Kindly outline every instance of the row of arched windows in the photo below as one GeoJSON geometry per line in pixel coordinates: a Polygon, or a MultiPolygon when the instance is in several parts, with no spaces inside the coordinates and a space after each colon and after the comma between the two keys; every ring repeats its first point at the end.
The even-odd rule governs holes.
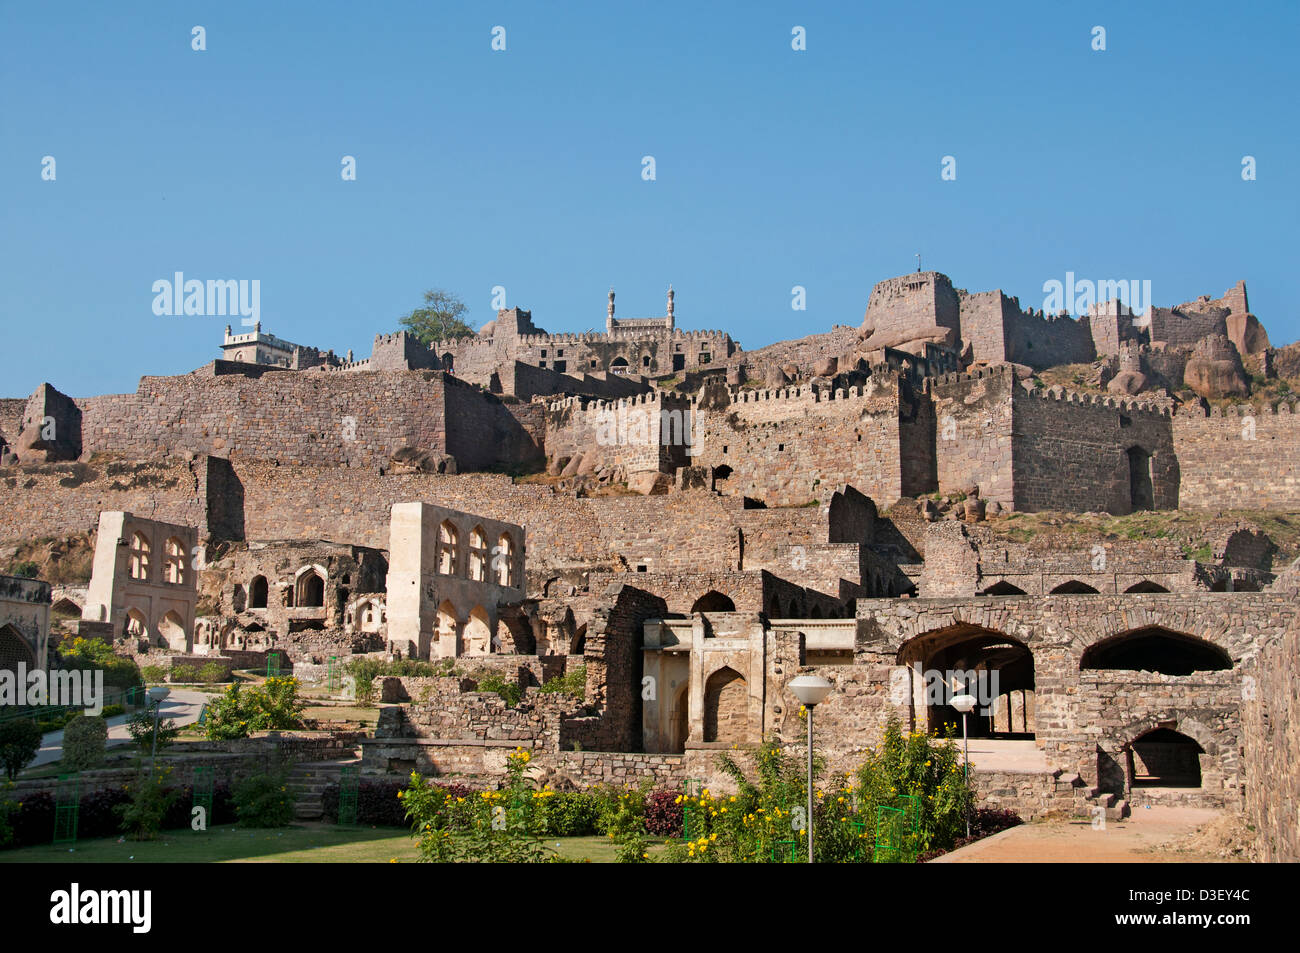
{"type": "Polygon", "coordinates": [[[506,532],[501,533],[496,544],[489,553],[487,534],[482,526],[475,526],[470,533],[466,552],[462,556],[461,531],[449,519],[439,526],[436,561],[439,575],[461,575],[460,567],[464,565],[464,575],[472,581],[491,582],[504,587],[515,587],[515,549],[512,537],[506,532]]]}
{"type": "MultiPolygon", "coordinates": [[[[173,537],[168,539],[164,545],[162,568],[162,581],[177,585],[184,584],[187,580],[186,548],[179,538],[173,537]]],[[[153,566],[153,556],[152,547],[147,537],[143,533],[137,532],[131,538],[129,552],[129,575],[132,580],[151,581],[153,566]]]]}

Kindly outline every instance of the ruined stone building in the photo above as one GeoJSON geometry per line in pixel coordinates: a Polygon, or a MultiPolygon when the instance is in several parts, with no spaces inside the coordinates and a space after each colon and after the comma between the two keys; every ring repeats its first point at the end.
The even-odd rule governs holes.
{"type": "Polygon", "coordinates": [[[0,668],[17,674],[20,662],[28,672],[46,669],[47,665],[51,602],[51,588],[49,583],[36,579],[0,575],[0,668]]]}
{"type": "MultiPolygon", "coordinates": [[[[1285,819],[1267,805],[1299,793],[1295,775],[1269,766],[1294,755],[1298,565],[1286,566],[1270,533],[1300,512],[1300,405],[1277,381],[1300,379],[1297,352],[1270,346],[1240,284],[1224,296],[1136,314],[1120,301],[1101,301],[1079,318],[1027,310],[1001,291],[966,293],[937,271],[878,282],[862,322],[746,353],[727,334],[678,329],[671,294],[663,317],[617,318],[610,295],[604,332],[548,336],[521,309],[504,310],[476,336],[424,347],[405,333],[376,335],[370,357],[340,359],[263,334],[226,334],[222,358],[183,376],[143,377],[133,394],[69,397],[47,383],[29,397],[0,401],[0,544],[93,537],[96,555],[78,631],[110,637],[122,650],[255,664],[275,652],[302,673],[347,656],[457,661],[457,677],[385,677],[379,732],[364,748],[366,770],[493,775],[518,743],[557,784],[717,778],[715,753],[773,737],[797,746],[803,728],[786,686],[798,672],[816,670],[836,686],[819,712],[831,764],[848,765],[876,742],[889,720],[926,732],[955,724],[953,672],[978,681],[976,782],[986,802],[1031,814],[1173,802],[1244,810],[1286,845],[1285,819]],[[1146,512],[1184,517],[1203,537],[1182,537],[1111,519],[1146,512]],[[517,707],[475,688],[489,674],[518,683],[526,698],[517,707]],[[584,698],[531,690],[581,668],[584,698]],[[1074,385],[1051,384],[1045,372],[1069,365],[1074,385]]],[[[0,661],[45,658],[49,587],[5,581],[19,615],[0,623],[0,661]]]]}
{"type": "Polygon", "coordinates": [[[197,585],[197,571],[192,561],[198,551],[196,530],[192,527],[141,518],[128,512],[110,511],[99,513],[93,569],[81,617],[87,621],[106,624],[115,639],[187,652],[193,647],[197,585]]]}

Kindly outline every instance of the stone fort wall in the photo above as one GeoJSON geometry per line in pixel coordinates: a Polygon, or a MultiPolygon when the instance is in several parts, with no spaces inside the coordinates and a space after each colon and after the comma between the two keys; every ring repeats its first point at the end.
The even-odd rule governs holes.
{"type": "Polygon", "coordinates": [[[1256,664],[1249,668],[1243,688],[1242,731],[1245,774],[1247,779],[1245,802],[1247,819],[1258,833],[1259,860],[1270,862],[1300,862],[1300,775],[1295,771],[1278,771],[1278,765],[1295,765],[1300,755],[1300,631],[1293,629],[1287,633],[1273,636],[1261,644],[1256,664]]]}
{"type": "Polygon", "coordinates": [[[1173,444],[1182,471],[1178,505],[1190,509],[1232,508],[1237,509],[1293,510],[1300,507],[1300,406],[1283,403],[1276,407],[1243,405],[1223,410],[1215,407],[1209,414],[1193,406],[1183,406],[1172,420],[1173,444]]]}
{"type": "Polygon", "coordinates": [[[373,467],[386,465],[394,451],[407,446],[454,455],[463,470],[536,459],[540,450],[511,413],[495,399],[440,372],[397,371],[365,373],[275,373],[251,377],[240,374],[142,378],[137,393],[84,398],[75,402],[81,413],[81,453],[109,453],[144,459],[180,451],[301,466],[373,467]]]}

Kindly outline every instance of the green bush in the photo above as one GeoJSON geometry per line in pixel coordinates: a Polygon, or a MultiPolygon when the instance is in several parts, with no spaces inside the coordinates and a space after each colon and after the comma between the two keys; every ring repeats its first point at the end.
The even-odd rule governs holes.
{"type": "Polygon", "coordinates": [[[114,717],[125,713],[125,706],[118,704],[112,704],[103,706],[101,717],[107,718],[114,717]]]}
{"type": "Polygon", "coordinates": [[[64,729],[62,767],[69,771],[81,771],[95,768],[103,764],[105,758],[107,735],[107,725],[104,718],[82,714],[72,719],[64,729]]]}
{"type": "Polygon", "coordinates": [[[6,848],[13,839],[13,824],[10,818],[17,814],[21,807],[20,803],[11,799],[10,794],[13,786],[11,781],[5,780],[0,787],[0,849],[6,848]]]}
{"type": "Polygon", "coordinates": [[[477,676],[477,691],[484,692],[493,692],[503,699],[508,707],[514,708],[522,699],[523,691],[517,682],[507,680],[497,673],[487,673],[477,676]]]}
{"type": "Polygon", "coordinates": [[[39,572],[39,567],[37,563],[30,561],[14,563],[10,573],[15,576],[27,578],[36,578],[39,572]]]}
{"type": "Polygon", "coordinates": [[[208,704],[206,727],[207,737],[211,740],[228,740],[246,737],[254,731],[288,730],[300,727],[303,704],[297,699],[298,680],[291,676],[270,677],[260,686],[246,687],[239,683],[232,684],[223,695],[208,704]]]}
{"type": "Polygon", "coordinates": [[[398,659],[390,661],[366,657],[349,660],[344,666],[344,672],[355,679],[357,701],[364,705],[372,704],[374,699],[374,679],[384,676],[428,677],[441,677],[461,674],[457,668],[454,659],[443,659],[436,662],[431,662],[409,659],[398,659]]]}
{"type": "Polygon", "coordinates": [[[177,789],[168,790],[165,786],[167,777],[171,772],[170,767],[143,773],[127,786],[130,800],[115,809],[122,818],[121,831],[133,840],[152,840],[161,831],[164,819],[171,806],[182,793],[177,789]]]}
{"type": "Polygon", "coordinates": [[[206,684],[211,684],[229,680],[229,673],[225,666],[217,662],[208,662],[199,669],[198,675],[200,680],[206,684]]]}
{"type": "Polygon", "coordinates": [[[544,693],[566,693],[578,700],[583,700],[585,696],[586,684],[586,665],[581,665],[566,674],[549,679],[541,686],[540,691],[544,693]]]}
{"type": "Polygon", "coordinates": [[[143,685],[143,679],[141,671],[133,659],[116,654],[110,644],[101,639],[95,638],[90,639],[78,637],[58,647],[60,667],[73,670],[102,670],[104,674],[104,684],[109,687],[128,689],[143,685]]]}
{"type": "Polygon", "coordinates": [[[159,684],[165,682],[167,678],[168,671],[166,667],[160,665],[149,664],[140,667],[139,671],[143,681],[147,684],[159,684]]]}
{"type": "Polygon", "coordinates": [[[152,708],[141,708],[128,719],[127,728],[133,742],[145,753],[154,751],[155,729],[157,734],[156,751],[162,751],[175,741],[181,730],[171,718],[160,718],[155,727],[155,715],[152,708]]]}
{"type": "Polygon", "coordinates": [[[28,719],[18,719],[0,723],[0,761],[3,765],[7,777],[11,782],[20,770],[27,766],[36,756],[41,746],[42,734],[35,721],[28,719]]]}
{"type": "Polygon", "coordinates": [[[237,818],[241,826],[255,828],[274,828],[287,826],[292,822],[294,814],[294,798],[287,786],[287,775],[278,772],[250,777],[237,785],[233,791],[237,818]]]}
{"type": "Polygon", "coordinates": [[[534,806],[540,793],[532,791],[523,776],[531,756],[521,748],[508,756],[506,787],[499,791],[487,791],[460,796],[447,789],[428,784],[416,773],[412,773],[410,786],[398,794],[406,810],[423,862],[533,863],[555,861],[555,853],[542,842],[534,806]]]}

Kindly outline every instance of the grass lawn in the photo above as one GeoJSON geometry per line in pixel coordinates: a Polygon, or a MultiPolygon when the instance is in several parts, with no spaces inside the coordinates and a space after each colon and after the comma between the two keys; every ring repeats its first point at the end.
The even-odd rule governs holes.
{"type": "MultiPolygon", "coordinates": [[[[232,825],[221,825],[203,834],[186,830],[169,832],[152,842],[117,842],[116,838],[82,841],[71,852],[67,847],[38,846],[0,852],[0,863],[39,863],[168,862],[191,863],[234,862],[281,863],[369,863],[416,862],[419,858],[414,839],[404,832],[391,829],[348,829],[327,825],[304,825],[275,830],[241,830],[232,825]]],[[[545,843],[566,859],[596,862],[614,862],[614,843],[607,837],[589,836],[548,839],[545,843]]]]}

